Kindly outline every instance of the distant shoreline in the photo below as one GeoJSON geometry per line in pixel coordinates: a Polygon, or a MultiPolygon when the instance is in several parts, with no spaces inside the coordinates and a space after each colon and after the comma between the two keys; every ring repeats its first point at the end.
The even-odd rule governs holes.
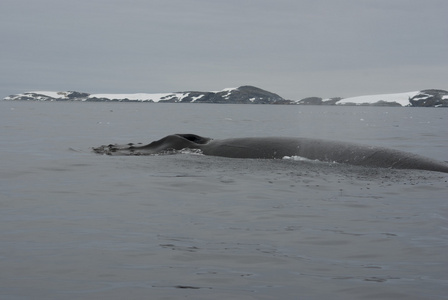
{"type": "Polygon", "coordinates": [[[342,106],[377,106],[400,107],[448,107],[448,91],[443,90],[433,89],[401,93],[369,95],[345,98],[340,97],[336,97],[324,99],[319,97],[309,97],[299,100],[287,100],[276,94],[253,86],[243,86],[236,88],[227,88],[220,91],[203,92],[197,91],[193,91],[169,93],[140,93],[118,94],[91,94],[83,92],[69,91],[64,92],[44,91],[36,91],[7,96],[2,100],[7,101],[34,101],[57,102],[65,101],[82,102],[129,102],[138,103],[142,102],[153,103],[202,103],[225,104],[263,104],[286,105],[322,105],[327,106],[331,105],[342,106]]]}

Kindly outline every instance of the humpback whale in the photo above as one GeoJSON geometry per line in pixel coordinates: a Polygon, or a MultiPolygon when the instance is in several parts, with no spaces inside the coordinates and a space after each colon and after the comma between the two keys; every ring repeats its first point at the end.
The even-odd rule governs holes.
{"type": "Polygon", "coordinates": [[[151,155],[174,152],[184,149],[198,149],[203,155],[217,156],[233,158],[274,159],[280,159],[286,157],[297,156],[312,160],[318,160],[324,162],[332,162],[371,167],[402,169],[416,169],[443,172],[448,173],[448,164],[444,162],[411,153],[398,150],[346,142],[310,138],[288,137],[256,137],[221,139],[214,139],[193,134],[173,134],[148,144],[104,145],[92,149],[96,153],[112,155],[151,155]]]}

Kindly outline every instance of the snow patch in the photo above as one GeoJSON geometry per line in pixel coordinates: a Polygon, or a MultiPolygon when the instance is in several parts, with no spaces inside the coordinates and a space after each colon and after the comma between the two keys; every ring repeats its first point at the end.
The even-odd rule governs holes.
{"type": "Polygon", "coordinates": [[[68,92],[63,92],[45,91],[32,91],[34,92],[29,92],[31,93],[40,94],[38,95],[43,95],[54,98],[65,98],[67,96],[68,92]]]}
{"type": "Polygon", "coordinates": [[[412,92],[399,93],[389,94],[369,95],[345,98],[337,102],[338,105],[351,104],[359,105],[364,104],[373,104],[381,101],[388,102],[395,102],[403,106],[409,106],[410,104],[409,99],[415,96],[421,92],[419,91],[414,91],[412,92]]]}
{"type": "Polygon", "coordinates": [[[218,91],[210,91],[213,93],[222,93],[227,92],[228,94],[235,90],[239,89],[237,88],[225,88],[225,89],[218,91]]]}
{"type": "Polygon", "coordinates": [[[194,102],[199,99],[205,96],[203,93],[202,95],[194,97],[192,97],[192,101],[190,102],[194,102]]]}
{"type": "Polygon", "coordinates": [[[183,93],[157,93],[153,94],[145,93],[136,93],[132,94],[92,94],[87,98],[97,98],[118,99],[127,99],[133,101],[150,101],[157,102],[178,96],[178,97],[183,96],[183,93]]]}

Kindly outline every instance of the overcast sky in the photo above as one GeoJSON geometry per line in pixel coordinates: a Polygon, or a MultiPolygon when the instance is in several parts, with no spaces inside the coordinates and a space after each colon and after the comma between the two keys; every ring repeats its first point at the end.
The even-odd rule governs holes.
{"type": "Polygon", "coordinates": [[[0,7],[0,98],[17,93],[40,90],[64,91],[71,90],[93,93],[173,92],[194,90],[209,91],[244,85],[253,85],[276,93],[285,98],[296,100],[311,96],[329,97],[402,92],[433,88],[448,90],[448,1],[442,0],[184,0],[0,0],[0,7]]]}

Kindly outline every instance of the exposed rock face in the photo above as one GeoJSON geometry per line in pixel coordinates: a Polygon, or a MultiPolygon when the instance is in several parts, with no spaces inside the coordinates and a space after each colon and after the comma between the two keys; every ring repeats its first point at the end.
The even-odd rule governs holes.
{"type": "Polygon", "coordinates": [[[417,95],[409,99],[411,106],[420,107],[448,107],[448,91],[442,90],[430,89],[428,90],[423,90],[417,95]]]}
{"type": "Polygon", "coordinates": [[[277,102],[287,101],[278,95],[261,89],[256,87],[250,86],[242,86],[235,89],[228,89],[218,92],[188,92],[188,96],[184,97],[180,100],[170,102],[178,102],[215,103],[221,103],[244,104],[273,104],[277,102]]]}
{"type": "Polygon", "coordinates": [[[308,97],[298,101],[297,105],[298,104],[303,105],[322,105],[323,103],[322,98],[318,97],[308,97]]]}
{"type": "Polygon", "coordinates": [[[338,97],[336,97],[327,99],[323,99],[319,97],[307,97],[309,98],[305,98],[297,102],[297,104],[302,105],[336,105],[338,101],[339,101],[344,98],[338,97]]]}
{"type": "Polygon", "coordinates": [[[75,91],[70,91],[72,92],[68,92],[68,95],[67,93],[66,97],[71,100],[86,99],[88,98],[90,94],[86,93],[77,92],[75,91]]]}

